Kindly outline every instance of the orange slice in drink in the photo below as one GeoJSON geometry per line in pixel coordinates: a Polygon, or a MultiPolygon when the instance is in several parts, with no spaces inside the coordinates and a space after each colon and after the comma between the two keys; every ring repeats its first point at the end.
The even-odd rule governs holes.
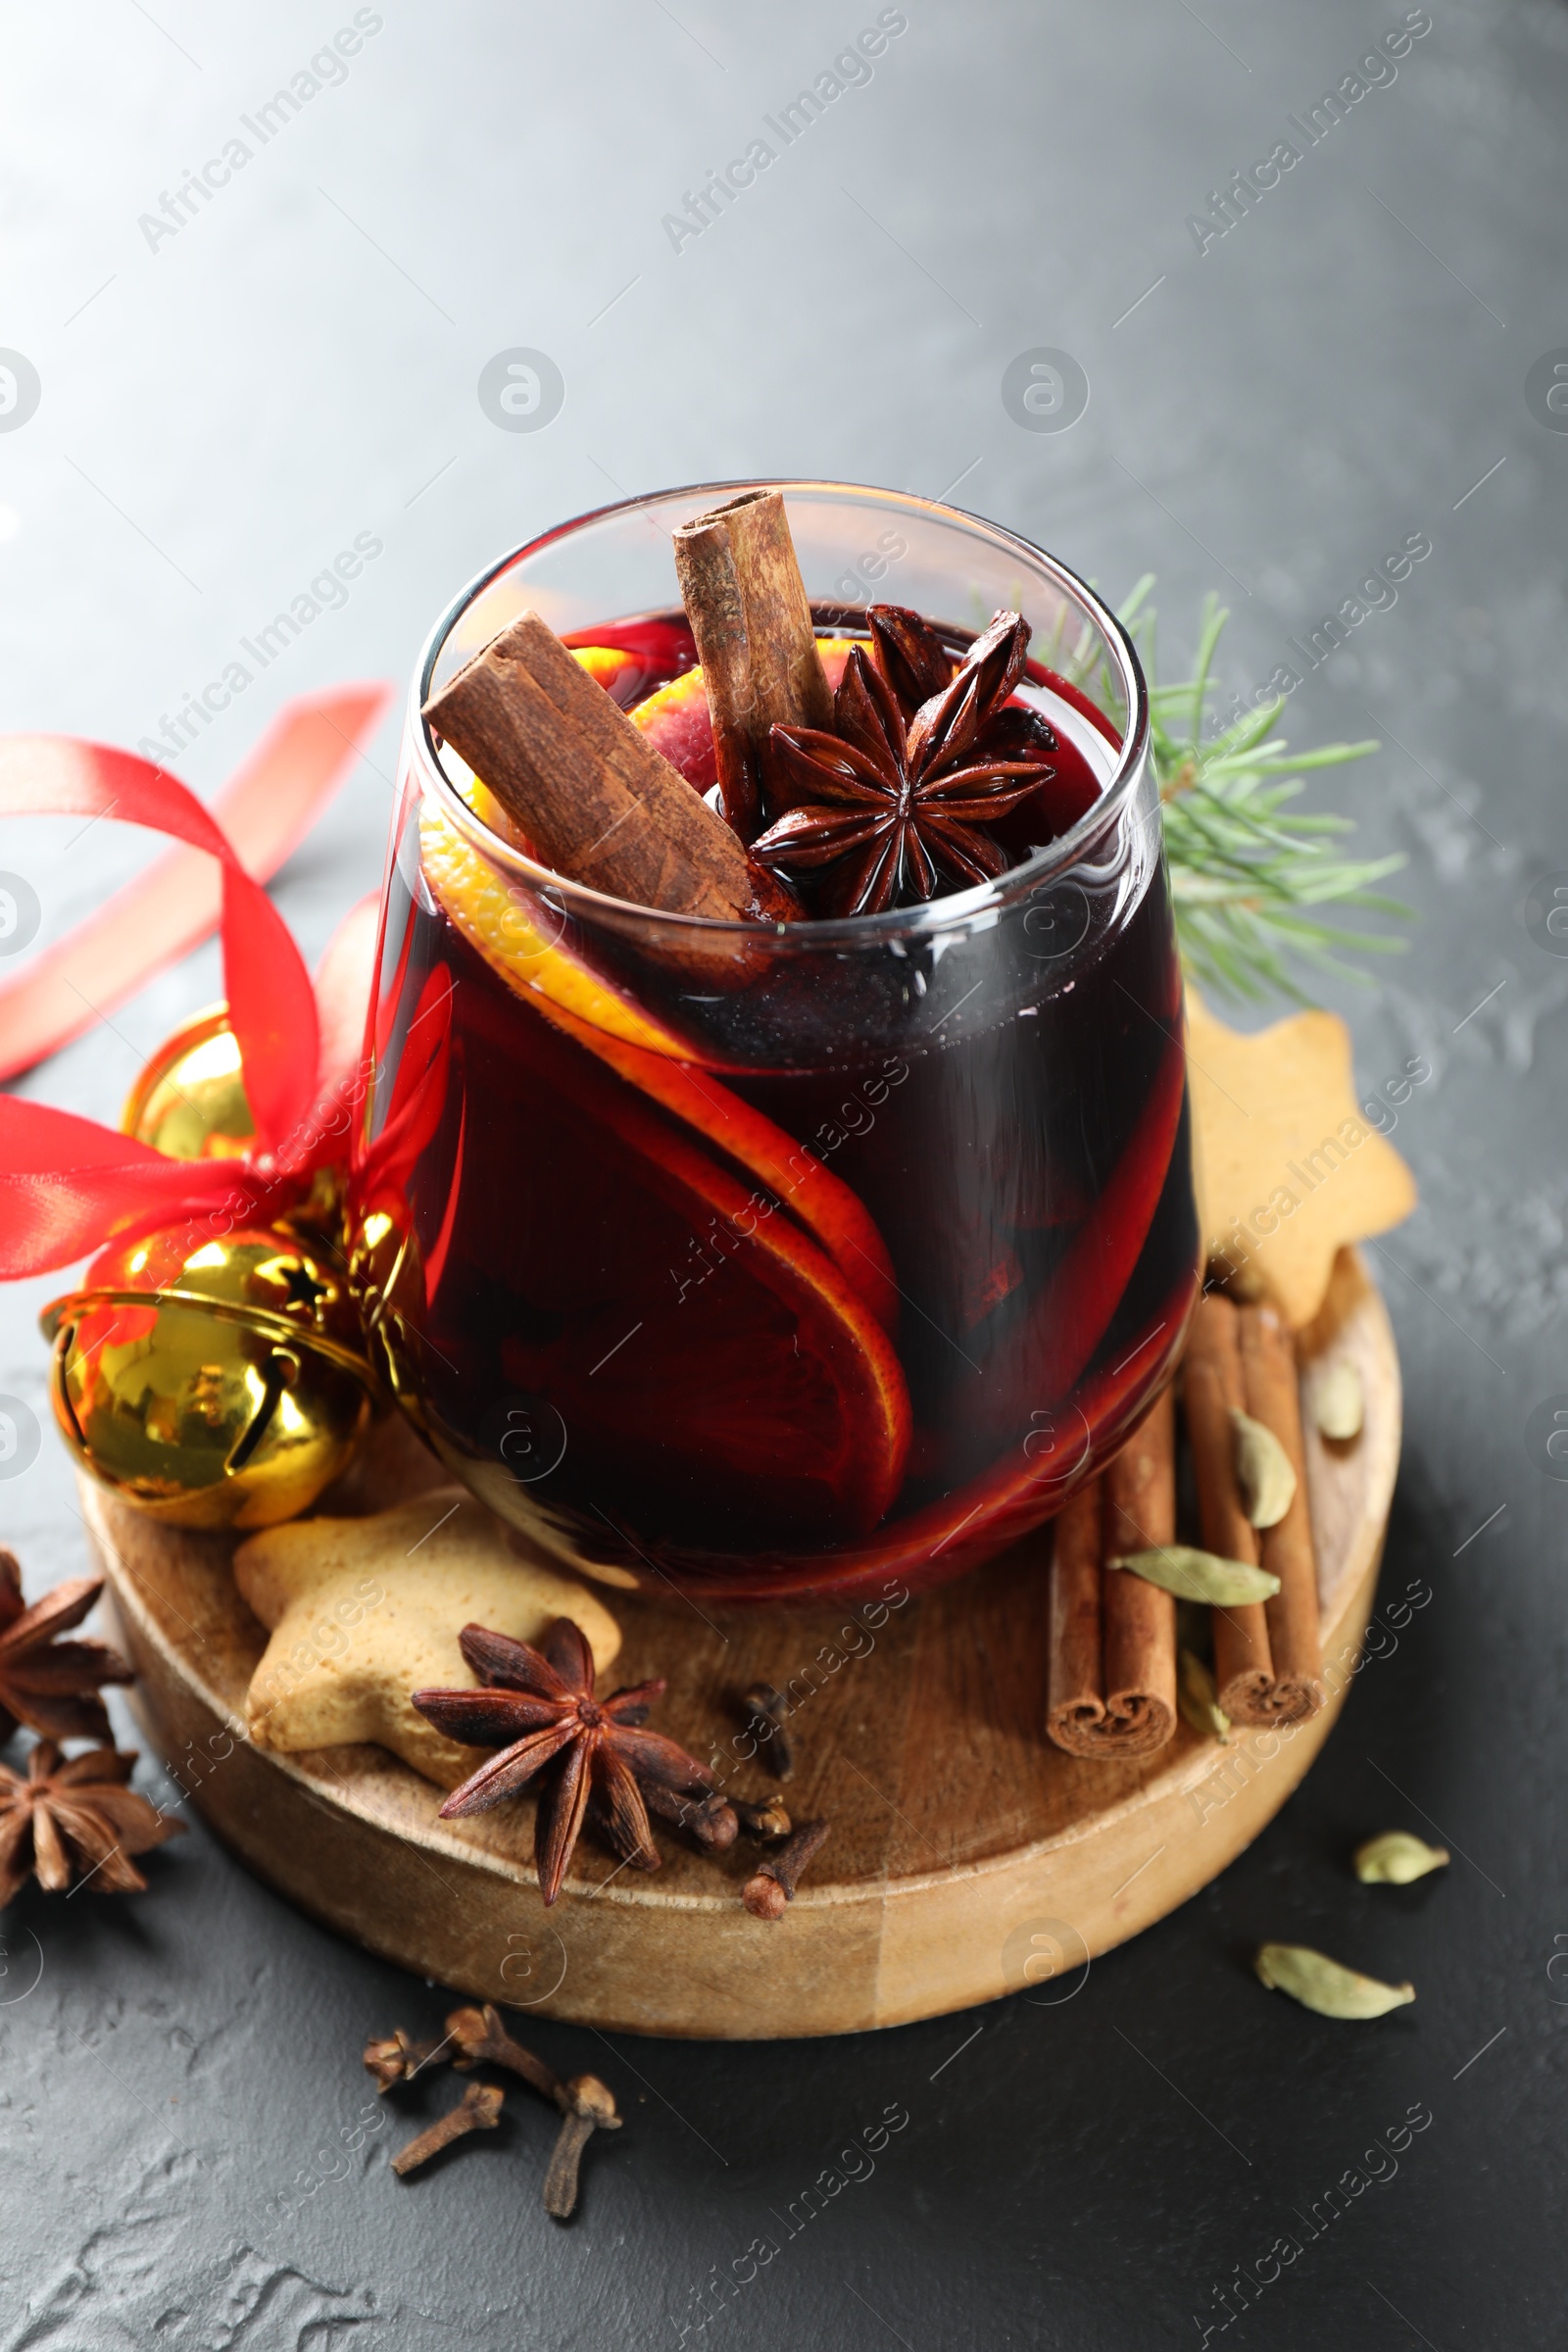
{"type": "MultiPolygon", "coordinates": [[[[656,1054],[682,1055],[687,1052],[679,1039],[638,1005],[634,999],[556,944],[551,914],[519,885],[508,883],[500,870],[472,846],[428,797],[420,810],[420,855],[425,877],[440,904],[478,954],[514,990],[541,1008],[560,1004],[604,1035],[633,1043],[656,1054]]],[[[485,787],[474,782],[465,792],[475,811],[505,840],[508,833],[485,787]]]]}
{"type": "Polygon", "coordinates": [[[904,1371],[883,1327],[831,1259],[781,1208],[766,1205],[694,1135],[564,1035],[544,1023],[469,1035],[470,1082],[484,1089],[491,1054],[513,1085],[537,1086],[550,1130],[508,1234],[508,1281],[525,1304],[500,1347],[504,1375],[559,1411],[572,1446],[605,1467],[597,1478],[625,1492],[645,1536],[676,1526],[746,1529],[751,1543],[866,1534],[885,1516],[902,1485],[911,1425],[904,1371]]]}
{"type": "Polygon", "coordinates": [[[600,646],[585,646],[573,649],[578,662],[616,701],[623,703],[628,693],[635,694],[635,682],[640,673],[645,674],[645,663],[638,655],[618,649],[600,646]]]}
{"type": "MultiPolygon", "coordinates": [[[[494,970],[547,1019],[706,1138],[784,1206],[830,1256],[847,1282],[889,1331],[896,1327],[899,1298],[887,1245],[858,1196],[806,1148],[691,1057],[683,1041],[640,1006],[634,999],[548,936],[548,912],[512,883],[427,799],[420,813],[421,858],[430,888],[460,932],[494,970]]],[[[476,782],[466,788],[476,812],[496,821],[491,796],[476,782]]]]}
{"type": "Polygon", "coordinates": [[[700,665],[690,669],[633,706],[628,714],[659,750],[699,792],[706,793],[716,781],[717,771],[710,715],[700,665]]]}
{"type": "MultiPolygon", "coordinates": [[[[758,1536],[867,1533],[886,1514],[903,1481],[911,1419],[906,1380],[889,1337],[899,1300],[887,1245],[858,1196],[806,1149],[691,1056],[683,1041],[552,936],[549,909],[504,876],[428,799],[420,814],[422,868],[435,897],[465,939],[542,1019],[495,1041],[513,1087],[536,1070],[553,1134],[530,1175],[522,1284],[545,1325],[503,1343],[503,1370],[520,1387],[549,1399],[585,1450],[615,1464],[629,1496],[657,1502],[676,1524],[696,1508],[707,1521],[749,1521],[758,1536]]],[[[472,807],[505,834],[483,784],[464,787],[472,807]]]]}
{"type": "MultiPolygon", "coordinates": [[[[632,707],[627,714],[649,737],[659,751],[700,791],[706,793],[716,781],[717,774],[710,716],[700,664],[688,670],[632,707]]],[[[837,688],[855,641],[842,638],[818,639],[818,648],[830,687],[837,688]]]]}
{"type": "Polygon", "coordinates": [[[752,1217],[774,1213],[763,1201],[770,1195],[821,1247],[888,1332],[897,1331],[900,1297],[886,1242],[857,1194],[782,1129],[699,1065],[648,1052],[634,1042],[594,1030],[565,1004],[545,1000],[539,1006],[553,1024],[718,1148],[764,1190],[749,1195],[752,1217]]]}

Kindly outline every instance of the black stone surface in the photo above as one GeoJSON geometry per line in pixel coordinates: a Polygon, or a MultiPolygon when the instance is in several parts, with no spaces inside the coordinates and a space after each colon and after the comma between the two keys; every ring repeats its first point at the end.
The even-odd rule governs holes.
{"type": "MultiPolygon", "coordinates": [[[[1255,1846],[1207,1891],[1054,2002],[1032,1997],[848,2043],[738,2048],[535,2032],[558,2068],[599,2070],[621,2093],[628,2129],[593,2149],[582,2216],[563,2230],[539,2209],[550,2121],[532,2106],[413,2186],[384,2158],[432,2099],[373,2110],[356,2056],[368,2030],[431,2028],[444,2000],[298,1918],[192,1827],[137,1900],[23,1898],[6,1914],[0,1999],[0,2346],[57,2351],[705,2344],[1105,2347],[1266,2342],[1284,2352],[1560,2343],[1568,1898],[1562,1884],[1564,1486],[1541,1431],[1568,1391],[1563,1343],[1568,959],[1525,905],[1536,876],[1568,876],[1563,634],[1568,435],[1546,397],[1568,334],[1562,269],[1568,15],[1554,0],[1433,0],[1430,30],[1201,254],[1187,219],[1407,18],[1402,8],[1129,0],[1114,9],[906,0],[906,29],[786,148],[762,126],[877,20],[877,7],[704,0],[380,6],[347,69],[258,138],[241,127],[365,10],[101,1],[7,14],[4,342],[38,371],[37,413],[0,431],[1,720],[137,743],[365,530],[384,551],[177,762],[212,790],[287,696],[357,673],[404,678],[435,610],[494,551],[620,491],[728,474],[819,472],[946,493],[1043,541],[1114,594],[1156,569],[1167,667],[1186,661],[1209,587],[1233,605],[1223,668],[1250,687],[1411,533],[1433,552],[1291,698],[1293,740],[1379,734],[1388,748],[1324,793],[1360,817],[1359,847],[1407,852],[1411,948],[1369,991],[1340,990],[1368,1091],[1421,1054],[1435,1072],[1398,1115],[1424,1206],[1377,1256],[1404,1350],[1408,1439],[1383,1591],[1432,1595],[1366,1667],[1321,1764],[1255,1846]],[[1419,1988],[1417,2004],[1370,2027],[1328,2025],[1256,1985],[1247,1958],[1260,1936],[1306,1939],[1419,1988]],[[500,431],[475,396],[487,361],[522,346],[556,363],[564,403],[546,430],[500,431]],[[1008,365],[1042,346],[1070,353],[1091,396],[1070,431],[1024,430],[1002,402],[1008,365]],[[1347,1855],[1364,1834],[1400,1824],[1444,1839],[1453,1867],[1412,1890],[1359,1889],[1347,1855]],[[675,248],[662,219],[759,135],[781,151],[724,215],[675,248]],[[237,134],[253,154],[172,235],[139,223],[237,134]],[[1326,2191],[1355,2167],[1385,2174],[1314,2223],[1326,2191]],[[1368,2156],[1412,2108],[1432,2121],[1400,2153],[1368,2156]],[[851,2153],[890,2107],[908,2120],[876,2155],[851,2153]],[[1220,2290],[1251,2275],[1250,2306],[1225,2326],[1220,2290]],[[1300,2249],[1264,2286],[1279,2237],[1300,2249]]],[[[277,891],[309,952],[378,873],[395,742],[391,720],[277,891]]],[[[25,1092],[111,1117],[143,1051],[219,985],[208,949],[27,1081],[25,1092]]],[[[112,826],[8,826],[2,859],[37,891],[47,939],[131,871],[146,845],[112,826]]],[[[0,1526],[37,1588],[82,1563],[70,1476],[50,1436],[0,1488],[0,1526]]],[[[55,1276],[0,1299],[0,1388],[41,1413],[44,1355],[31,1319],[55,1276]]]]}

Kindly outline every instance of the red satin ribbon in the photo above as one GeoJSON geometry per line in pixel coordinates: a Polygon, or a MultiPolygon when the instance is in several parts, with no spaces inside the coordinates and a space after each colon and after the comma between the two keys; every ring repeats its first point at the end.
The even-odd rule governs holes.
{"type": "MultiPolygon", "coordinates": [[[[374,934],[373,901],[354,910],[323,960],[319,999],[285,922],[220,824],[175,777],[135,755],[67,737],[18,736],[0,739],[0,815],[110,816],[146,827],[218,860],[224,987],[256,1128],[256,1142],[244,1157],[181,1161],[97,1122],[0,1093],[0,1278],[11,1279],[67,1265],[121,1234],[220,1210],[236,1222],[288,1205],[317,1167],[346,1156],[349,1126],[340,1102],[357,1065],[374,934]]],[[[355,734],[333,727],[340,748],[329,760],[317,754],[294,786],[281,827],[299,837],[301,815],[330,789],[384,697],[359,694],[355,734]]],[[[111,981],[119,997],[212,928],[198,905],[151,950],[128,956],[121,923],[111,981]]],[[[96,916],[50,954],[62,969],[86,938],[102,946],[101,917],[96,916]]],[[[183,851],[142,878],[150,900],[163,900],[183,851]]],[[[259,754],[239,781],[243,785],[268,764],[259,754]]],[[[297,712],[291,709],[278,723],[283,738],[297,712]]]]}
{"type": "MultiPolygon", "coordinates": [[[[207,938],[220,924],[222,891],[220,870],[201,848],[175,848],[113,896],[65,938],[32,957],[19,973],[0,981],[0,1081],[8,1080],[42,1060],[113,1010],[157,972],[207,938]]],[[[283,864],[340,783],[388,698],[384,685],[361,685],[302,697],[284,708],[214,801],[211,811],[252,878],[265,883],[283,864]]]]}

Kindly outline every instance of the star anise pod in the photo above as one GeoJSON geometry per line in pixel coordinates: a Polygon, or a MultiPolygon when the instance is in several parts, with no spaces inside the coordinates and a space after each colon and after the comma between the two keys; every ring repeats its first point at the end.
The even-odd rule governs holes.
{"type": "Polygon", "coordinates": [[[875,663],[898,697],[907,720],[922,704],[941,693],[951,680],[956,662],[938,633],[922,615],[908,608],[878,604],[868,607],[866,614],[875,663]]]}
{"type": "Polygon", "coordinates": [[[960,888],[996,877],[1013,860],[986,829],[1040,787],[1055,738],[1035,712],[1006,707],[1023,671],[1031,629],[1018,612],[999,612],[955,668],[934,630],[915,613],[892,607],[871,608],[872,659],[858,646],[852,652],[835,696],[834,731],[774,725],[770,735],[769,798],[783,812],[751,846],[758,861],[797,878],[821,872],[816,907],[827,915],[857,914],[930,900],[944,884],[960,888]]]}
{"type": "Polygon", "coordinates": [[[182,1832],[185,1825],[161,1816],[147,1798],[125,1787],[136,1760],[135,1752],[100,1746],[63,1762],[56,1742],[40,1740],[28,1755],[26,1777],[0,1764],[0,1906],[11,1900],[31,1873],[48,1892],[65,1890],[75,1872],[105,1891],[140,1891],[148,1884],[127,1857],[147,1851],[182,1832]]]}
{"type": "Polygon", "coordinates": [[[24,1604],[21,1571],[14,1554],[0,1546],[0,1745],[10,1738],[20,1723],[52,1740],[86,1739],[107,1742],[113,1739],[108,1716],[97,1690],[104,1685],[132,1682],[133,1670],[112,1647],[93,1641],[60,1642],[55,1637],[80,1623],[96,1603],[104,1580],[84,1578],[62,1582],[29,1608],[24,1604]]]}
{"type": "Polygon", "coordinates": [[[416,1690],[412,1702],[442,1734],[464,1744],[500,1747],[502,1751],[451,1793],[439,1810],[442,1818],[463,1818],[490,1809],[550,1768],[540,1790],[535,1833],[535,1857],[544,1903],[554,1904],[593,1795],[612,1843],[624,1859],[649,1869],[660,1864],[638,1777],[683,1791],[712,1788],[715,1776],[672,1741],[641,1728],[650,1705],[667,1687],[659,1679],[596,1699],[593,1652],[578,1626],[563,1617],[550,1628],[541,1650],[471,1623],[459,1635],[463,1655],[484,1687],[475,1690],[416,1690]]]}

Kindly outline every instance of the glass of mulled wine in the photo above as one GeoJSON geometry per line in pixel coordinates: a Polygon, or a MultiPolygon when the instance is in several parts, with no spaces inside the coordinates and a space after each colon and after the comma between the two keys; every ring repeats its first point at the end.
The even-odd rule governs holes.
{"type": "Polygon", "coordinates": [[[420,716],[428,696],[523,611],[535,609],[622,708],[658,715],[660,746],[700,793],[713,784],[711,744],[684,678],[697,657],[676,589],[669,531],[747,485],[702,487],[634,500],[566,524],[512,554],[464,592],[435,627],[414,679],[388,863],[369,1042],[373,1067],[352,1185],[356,1280],[373,1346],[394,1393],[437,1452],[484,1500],[566,1563],[650,1590],[766,1601],[929,1583],[968,1570],[1048,1518],[1125,1438],[1173,1368],[1197,1290],[1199,1260],[1182,1039],[1182,996],[1142,673],[1126,634],[1094,595],[1051,557],[998,526],[907,495],[805,481],[783,491],[826,667],[867,637],[866,605],[890,602],[926,615],[956,658],[999,607],[1022,611],[1033,634],[1017,701],[1046,717],[1056,743],[1038,789],[996,829],[1014,863],[993,880],[879,913],[760,925],[664,913],[603,896],[533,861],[498,805],[420,716]]]}

